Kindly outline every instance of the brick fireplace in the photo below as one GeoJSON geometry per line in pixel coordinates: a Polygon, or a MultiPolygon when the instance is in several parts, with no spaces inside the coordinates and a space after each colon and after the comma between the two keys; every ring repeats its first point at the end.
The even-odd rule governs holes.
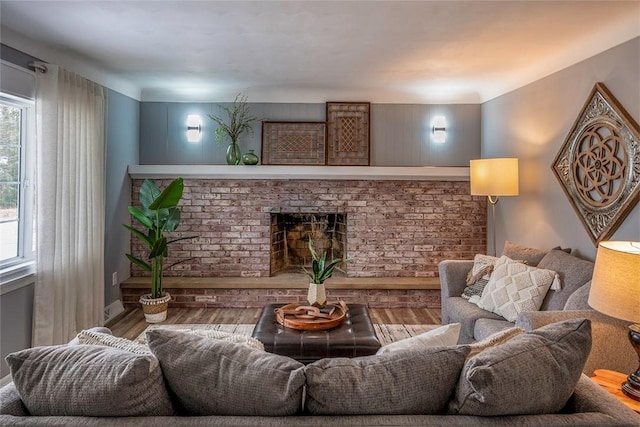
{"type": "MultiPolygon", "coordinates": [[[[382,281],[395,279],[437,281],[437,264],[444,259],[472,259],[476,253],[484,253],[486,249],[486,202],[484,197],[471,197],[467,180],[424,180],[320,179],[316,180],[270,179],[206,179],[186,178],[182,203],[182,223],[174,237],[197,235],[193,240],[173,244],[167,264],[183,258],[194,258],[166,272],[165,276],[195,280],[210,278],[220,281],[229,278],[229,286],[223,289],[187,291],[175,289],[175,304],[182,306],[260,306],[273,299],[284,302],[303,299],[304,289],[281,290],[281,286],[273,286],[269,289],[234,289],[233,280],[255,281],[273,279],[272,274],[300,262],[300,258],[274,264],[273,252],[284,251],[284,241],[271,235],[285,232],[277,228],[293,216],[308,218],[313,213],[322,222],[323,234],[332,214],[334,223],[327,227],[345,235],[336,248],[345,245],[346,253],[334,255],[347,257],[352,261],[345,265],[345,277],[354,280],[382,281]],[[246,295],[246,302],[238,295],[246,295]]],[[[344,296],[358,299],[365,295],[378,306],[437,306],[439,295],[414,289],[401,291],[384,289],[374,295],[360,286],[356,289],[341,291],[344,296]]],[[[141,290],[126,291],[123,286],[123,302],[127,305],[134,305],[141,290]]],[[[132,238],[132,253],[137,254],[145,253],[142,244],[132,238]]],[[[307,245],[304,236],[311,228],[290,230],[286,233],[301,235],[303,245],[307,245]]],[[[133,265],[131,269],[132,280],[146,274],[133,265]]],[[[133,194],[137,196],[142,179],[132,179],[133,194]]],[[[154,179],[163,188],[171,179],[154,179]]],[[[336,239],[325,235],[327,243],[336,239]]],[[[294,252],[291,245],[287,251],[294,252]]]]}

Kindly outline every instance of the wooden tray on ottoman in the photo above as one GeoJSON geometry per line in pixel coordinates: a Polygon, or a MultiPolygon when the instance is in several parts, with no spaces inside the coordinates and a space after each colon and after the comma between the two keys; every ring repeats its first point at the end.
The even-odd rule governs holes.
{"type": "Polygon", "coordinates": [[[307,305],[301,305],[297,303],[288,304],[275,310],[276,318],[277,322],[286,327],[299,330],[322,330],[331,329],[340,326],[346,318],[348,309],[345,302],[341,301],[337,304],[328,304],[334,309],[329,313],[322,312],[319,308],[307,305]]]}

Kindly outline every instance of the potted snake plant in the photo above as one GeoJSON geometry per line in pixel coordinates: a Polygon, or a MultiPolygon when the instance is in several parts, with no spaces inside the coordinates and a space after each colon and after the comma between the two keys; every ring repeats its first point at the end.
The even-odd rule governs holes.
{"type": "Polygon", "coordinates": [[[324,282],[331,277],[335,269],[340,263],[349,261],[348,259],[338,258],[334,258],[327,264],[327,254],[325,250],[320,257],[315,249],[311,237],[309,237],[308,245],[312,258],[311,270],[306,269],[303,265],[302,269],[310,277],[311,281],[309,285],[307,299],[310,306],[323,307],[327,302],[326,291],[324,282]]]}
{"type": "Polygon", "coordinates": [[[144,232],[131,226],[123,224],[133,235],[145,243],[148,249],[148,255],[146,261],[131,254],[125,254],[129,261],[151,274],[151,293],[140,297],[140,300],[147,323],[157,323],[166,320],[168,305],[171,295],[163,290],[163,272],[177,264],[187,261],[192,258],[180,260],[168,266],[164,267],[164,261],[168,254],[168,248],[170,244],[181,240],[190,239],[194,237],[183,237],[169,240],[164,233],[174,231],[180,223],[180,211],[177,206],[183,196],[184,184],[182,178],[176,178],[168,186],[161,190],[152,180],[144,179],[139,192],[140,208],[129,206],[128,211],[139,224],[144,232]]]}

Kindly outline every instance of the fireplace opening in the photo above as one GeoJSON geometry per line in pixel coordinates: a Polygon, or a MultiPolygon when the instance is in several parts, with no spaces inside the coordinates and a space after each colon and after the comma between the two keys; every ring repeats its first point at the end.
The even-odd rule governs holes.
{"type": "MultiPolygon", "coordinates": [[[[334,258],[346,258],[347,250],[347,227],[346,214],[332,213],[271,213],[271,238],[270,275],[272,276],[284,273],[302,272],[301,266],[310,269],[312,258],[308,245],[310,238],[319,256],[326,252],[328,261],[334,258]]],[[[345,273],[346,267],[345,263],[341,263],[336,269],[345,273]]]]}

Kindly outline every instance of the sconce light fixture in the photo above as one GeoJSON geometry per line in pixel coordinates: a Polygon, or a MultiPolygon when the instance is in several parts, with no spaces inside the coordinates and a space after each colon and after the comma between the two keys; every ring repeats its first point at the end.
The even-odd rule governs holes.
{"type": "Polygon", "coordinates": [[[187,121],[186,123],[187,129],[186,133],[187,137],[187,141],[191,143],[195,143],[200,142],[201,138],[201,129],[202,123],[200,115],[191,115],[191,114],[187,116],[187,121]]]}
{"type": "Polygon", "coordinates": [[[432,141],[435,143],[446,143],[446,118],[443,116],[435,116],[432,120],[432,141]]]}

